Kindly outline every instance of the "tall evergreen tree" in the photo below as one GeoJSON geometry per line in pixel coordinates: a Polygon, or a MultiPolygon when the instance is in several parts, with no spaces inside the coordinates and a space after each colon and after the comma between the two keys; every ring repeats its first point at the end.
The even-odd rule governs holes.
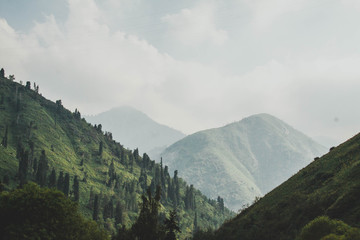
{"type": "Polygon", "coordinates": [[[76,176],[74,177],[73,186],[74,200],[75,202],[79,202],[80,197],[79,190],[79,183],[78,176],[76,176]]]}
{"type": "Polygon", "coordinates": [[[99,144],[99,148],[98,152],[99,156],[102,156],[103,150],[103,143],[101,140],[99,144]]]}
{"type": "Polygon", "coordinates": [[[176,202],[175,205],[179,204],[180,202],[180,189],[179,180],[177,174],[178,176],[178,171],[176,170],[175,169],[174,174],[173,180],[174,184],[173,189],[174,187],[174,193],[176,202]]]}
{"type": "Polygon", "coordinates": [[[177,214],[176,210],[174,209],[170,211],[170,215],[169,218],[166,218],[164,223],[165,227],[166,235],[164,240],[177,240],[176,235],[177,231],[179,234],[181,231],[179,225],[177,214]]]}
{"type": "Polygon", "coordinates": [[[45,150],[42,150],[40,158],[36,175],[36,180],[39,185],[43,187],[44,186],[46,185],[46,178],[48,169],[48,165],[45,153],[45,150]]]}
{"type": "Polygon", "coordinates": [[[116,206],[115,213],[115,223],[116,225],[124,223],[123,222],[123,207],[122,207],[120,202],[118,202],[116,206]]]}
{"type": "Polygon", "coordinates": [[[4,138],[3,136],[2,143],[3,147],[7,148],[8,142],[8,126],[6,125],[5,129],[4,138]]]}
{"type": "Polygon", "coordinates": [[[69,173],[66,173],[65,175],[63,187],[63,192],[65,196],[68,196],[69,195],[70,187],[70,177],[69,173]]]}
{"type": "Polygon", "coordinates": [[[99,198],[98,194],[96,194],[94,199],[93,214],[93,220],[97,221],[99,216],[99,198]]]}
{"type": "Polygon", "coordinates": [[[20,186],[22,186],[26,183],[27,179],[28,169],[29,161],[28,157],[29,155],[28,151],[21,150],[20,154],[19,152],[20,158],[19,166],[18,175],[19,173],[20,186]]]}
{"type": "Polygon", "coordinates": [[[63,192],[64,186],[64,178],[63,171],[60,171],[60,172],[57,183],[57,188],[58,190],[63,192]]]}
{"type": "Polygon", "coordinates": [[[156,192],[155,197],[152,197],[152,194],[149,188],[147,191],[147,197],[144,195],[142,195],[142,204],[140,213],[138,218],[132,227],[132,230],[135,236],[140,240],[156,240],[160,239],[161,234],[161,230],[158,221],[158,211],[160,206],[161,190],[160,186],[158,186],[156,192]]]}
{"type": "Polygon", "coordinates": [[[49,181],[48,186],[50,188],[55,188],[56,186],[56,172],[54,168],[53,168],[49,177],[49,181]]]}

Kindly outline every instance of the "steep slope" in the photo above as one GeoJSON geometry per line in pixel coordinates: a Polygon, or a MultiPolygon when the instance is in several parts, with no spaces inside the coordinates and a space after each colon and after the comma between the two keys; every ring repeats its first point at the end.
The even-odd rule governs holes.
{"type": "Polygon", "coordinates": [[[245,210],[232,220],[223,225],[216,233],[216,239],[232,239],[255,240],[259,239],[278,240],[287,240],[294,239],[305,224],[317,217],[325,214],[331,218],[341,220],[354,227],[359,227],[360,217],[360,134],[333,149],[329,153],[314,161],[312,163],[275,189],[249,208],[245,210]]]}
{"type": "Polygon", "coordinates": [[[88,121],[94,124],[102,124],[104,130],[112,132],[114,139],[133,149],[139,148],[139,151],[148,153],[152,157],[157,158],[159,153],[164,149],[185,136],[184,134],[176,130],[156,122],[143,113],[131,107],[125,106],[122,107],[118,107],[94,116],[84,116],[88,121]]]}
{"type": "Polygon", "coordinates": [[[310,162],[316,156],[325,151],[323,147],[282,121],[268,114],[258,114],[220,128],[202,131],[189,136],[177,142],[165,150],[162,154],[163,159],[170,169],[177,169],[184,173],[183,177],[206,194],[213,197],[219,195],[223,197],[227,206],[234,210],[240,209],[242,205],[253,201],[256,196],[260,196],[277,186],[310,162]]]}
{"type": "Polygon", "coordinates": [[[0,182],[0,188],[12,189],[29,181],[34,181],[43,186],[55,187],[64,192],[69,198],[79,202],[82,213],[88,217],[94,218],[109,231],[115,233],[120,226],[130,227],[138,215],[138,205],[141,200],[141,196],[150,185],[153,192],[156,185],[162,186],[161,213],[163,217],[173,208],[177,208],[182,231],[181,240],[190,236],[194,227],[195,211],[197,214],[197,223],[199,228],[217,227],[232,214],[226,209],[221,208],[215,200],[210,200],[200,192],[176,176],[170,177],[167,167],[156,163],[145,154],[141,157],[137,150],[129,150],[112,139],[111,133],[104,133],[99,126],[93,126],[85,121],[77,110],[72,113],[63,107],[60,100],[55,103],[44,98],[37,91],[30,88],[30,81],[24,86],[5,78],[0,78],[0,182]]]}

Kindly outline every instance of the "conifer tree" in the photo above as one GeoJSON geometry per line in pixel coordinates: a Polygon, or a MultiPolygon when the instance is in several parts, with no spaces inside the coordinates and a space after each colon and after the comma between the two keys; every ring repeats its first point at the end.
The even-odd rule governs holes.
{"type": "Polygon", "coordinates": [[[64,186],[64,178],[63,171],[60,171],[60,172],[57,183],[57,188],[58,190],[63,192],[64,186]]]}
{"type": "Polygon", "coordinates": [[[78,176],[76,176],[74,177],[73,186],[74,200],[75,202],[79,202],[80,195],[79,194],[79,183],[78,176]]]}
{"type": "Polygon", "coordinates": [[[166,235],[164,240],[176,240],[176,232],[180,233],[181,231],[179,226],[177,214],[175,209],[174,208],[171,212],[170,210],[170,214],[169,218],[166,218],[164,223],[166,232],[166,235]]]}
{"type": "Polygon", "coordinates": [[[54,168],[53,168],[49,177],[49,182],[48,187],[51,188],[55,188],[56,186],[56,172],[54,168]]]}
{"type": "Polygon", "coordinates": [[[6,124],[4,136],[2,140],[2,146],[6,148],[7,148],[8,138],[8,127],[6,124]]]}
{"type": "Polygon", "coordinates": [[[101,140],[99,144],[99,148],[98,152],[99,156],[102,156],[103,150],[103,143],[101,140]]]}
{"type": "Polygon", "coordinates": [[[195,212],[194,223],[193,222],[194,227],[193,230],[193,234],[195,234],[198,230],[198,223],[197,216],[197,212],[195,212]]]}
{"type": "Polygon", "coordinates": [[[94,199],[93,214],[93,220],[96,220],[94,221],[98,220],[99,214],[99,198],[98,194],[96,194],[94,199]]]}
{"type": "Polygon", "coordinates": [[[5,78],[5,72],[3,68],[1,68],[0,73],[0,78],[5,78]]]}
{"type": "Polygon", "coordinates": [[[36,180],[39,185],[43,187],[46,183],[46,177],[48,169],[48,165],[45,153],[45,150],[42,150],[40,158],[36,175],[36,180]]]}
{"type": "Polygon", "coordinates": [[[27,181],[28,165],[29,161],[28,156],[28,151],[24,151],[23,148],[20,153],[20,158],[18,174],[19,174],[20,186],[23,186],[26,182],[27,181]]]}
{"type": "Polygon", "coordinates": [[[177,176],[178,172],[176,169],[174,172],[174,176],[173,180],[174,184],[173,189],[174,187],[174,192],[176,203],[175,203],[176,205],[180,203],[180,191],[179,180],[177,176]]]}
{"type": "Polygon", "coordinates": [[[116,206],[115,213],[115,222],[116,226],[118,224],[122,224],[123,222],[123,209],[120,202],[118,202],[116,206]]]}
{"type": "Polygon", "coordinates": [[[70,187],[70,177],[69,173],[66,173],[65,175],[63,187],[63,192],[65,196],[68,196],[69,195],[70,187]]]}
{"type": "Polygon", "coordinates": [[[147,191],[147,198],[144,194],[142,197],[142,204],[140,213],[138,218],[132,227],[132,231],[135,236],[140,240],[156,240],[160,239],[161,234],[161,230],[158,221],[158,211],[160,206],[161,190],[160,186],[158,186],[156,192],[155,197],[153,197],[149,188],[147,191]]]}

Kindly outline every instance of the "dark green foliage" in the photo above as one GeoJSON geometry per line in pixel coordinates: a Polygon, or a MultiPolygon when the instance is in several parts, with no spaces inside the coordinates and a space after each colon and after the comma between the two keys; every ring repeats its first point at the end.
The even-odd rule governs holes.
{"type": "Polygon", "coordinates": [[[219,208],[221,212],[224,212],[225,208],[224,203],[224,199],[219,196],[218,195],[217,201],[219,208]]]}
{"type": "Polygon", "coordinates": [[[0,231],[2,239],[21,240],[28,239],[77,240],[97,240],[110,239],[104,231],[99,229],[95,222],[84,219],[78,211],[77,205],[65,198],[63,194],[58,191],[40,188],[34,184],[27,184],[21,189],[17,189],[11,192],[2,192],[0,195],[0,231]]]}
{"type": "Polygon", "coordinates": [[[56,188],[56,172],[54,168],[53,168],[49,177],[49,181],[48,186],[50,188],[56,188]]]}
{"type": "Polygon", "coordinates": [[[5,78],[5,72],[3,68],[1,68],[0,73],[0,78],[5,78]]]}
{"type": "Polygon", "coordinates": [[[181,232],[178,221],[177,213],[175,209],[171,211],[170,210],[170,214],[169,218],[166,218],[164,222],[165,229],[166,233],[165,240],[176,240],[176,233],[180,233],[181,232]]]}
{"type": "Polygon", "coordinates": [[[103,210],[104,208],[103,213],[103,219],[106,220],[108,218],[113,218],[114,216],[113,201],[112,197],[109,201],[105,201],[105,204],[103,210]]]}
{"type": "Polygon", "coordinates": [[[57,183],[57,189],[63,192],[64,186],[64,178],[63,171],[60,171],[60,172],[57,183]]]}
{"type": "Polygon", "coordinates": [[[42,150],[39,162],[38,167],[36,174],[36,182],[41,186],[45,186],[46,184],[46,179],[48,168],[48,163],[46,157],[45,152],[46,151],[42,150]]]}
{"type": "Polygon", "coordinates": [[[99,145],[99,149],[98,152],[99,156],[102,156],[103,150],[103,143],[104,142],[100,141],[99,145]]]}
{"type": "MultiPolygon", "coordinates": [[[[216,239],[213,230],[209,229],[205,231],[201,230],[196,231],[192,239],[193,240],[214,240],[216,239]]],[[[224,239],[226,239],[225,237],[224,239]]]]}
{"type": "Polygon", "coordinates": [[[63,192],[65,196],[68,196],[69,195],[70,187],[70,177],[69,173],[66,173],[65,176],[63,186],[63,192]]]}
{"type": "Polygon", "coordinates": [[[99,196],[96,194],[94,198],[93,214],[92,216],[93,220],[96,220],[94,221],[98,220],[99,216],[99,210],[100,212],[99,206],[100,208],[99,203],[99,196]]]}
{"type": "Polygon", "coordinates": [[[138,218],[132,227],[132,231],[134,236],[135,236],[140,240],[158,240],[160,234],[161,236],[160,230],[161,232],[160,226],[158,220],[158,215],[160,204],[161,193],[161,189],[158,185],[156,192],[155,197],[152,197],[152,194],[149,188],[147,191],[147,196],[143,195],[142,200],[141,210],[138,218]]]}
{"type": "Polygon", "coordinates": [[[122,207],[120,202],[118,202],[116,206],[115,213],[115,222],[116,226],[118,224],[122,224],[123,222],[123,207],[122,207]]]}
{"type": "Polygon", "coordinates": [[[195,203],[194,188],[192,184],[189,188],[187,185],[186,189],[185,198],[185,207],[186,209],[190,209],[194,210],[195,208],[195,203]]]}
{"type": "Polygon", "coordinates": [[[321,216],[308,223],[302,230],[297,240],[308,240],[329,239],[356,240],[360,240],[360,230],[356,228],[352,228],[343,222],[338,220],[333,220],[326,216],[321,216]]]}
{"type": "Polygon", "coordinates": [[[5,129],[4,138],[3,136],[2,143],[1,142],[2,146],[6,148],[8,144],[8,126],[6,126],[5,129]]]}
{"type": "Polygon", "coordinates": [[[27,81],[26,84],[25,88],[28,90],[32,89],[31,88],[31,84],[30,81],[27,81]]]}
{"type": "Polygon", "coordinates": [[[27,181],[28,174],[29,162],[29,156],[28,151],[26,151],[22,150],[19,157],[20,157],[19,168],[18,173],[20,186],[24,185],[27,181]]]}
{"type": "Polygon", "coordinates": [[[74,177],[73,188],[74,200],[75,202],[79,202],[80,197],[79,188],[80,187],[79,184],[78,176],[76,176],[74,177]]]}

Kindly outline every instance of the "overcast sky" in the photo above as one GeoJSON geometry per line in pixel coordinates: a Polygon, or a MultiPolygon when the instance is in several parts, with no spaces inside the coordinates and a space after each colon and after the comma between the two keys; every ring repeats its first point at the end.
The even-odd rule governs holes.
{"type": "Polygon", "coordinates": [[[324,136],[340,143],[360,131],[360,1],[354,0],[135,0],[0,0],[0,66],[5,68],[6,75],[14,74],[17,81],[30,81],[39,84],[41,93],[52,100],[62,99],[64,106],[72,110],[78,108],[82,114],[95,114],[117,106],[130,105],[142,111],[155,120],[188,134],[208,128],[219,127],[257,113],[267,112],[281,119],[312,137],[324,136]]]}

